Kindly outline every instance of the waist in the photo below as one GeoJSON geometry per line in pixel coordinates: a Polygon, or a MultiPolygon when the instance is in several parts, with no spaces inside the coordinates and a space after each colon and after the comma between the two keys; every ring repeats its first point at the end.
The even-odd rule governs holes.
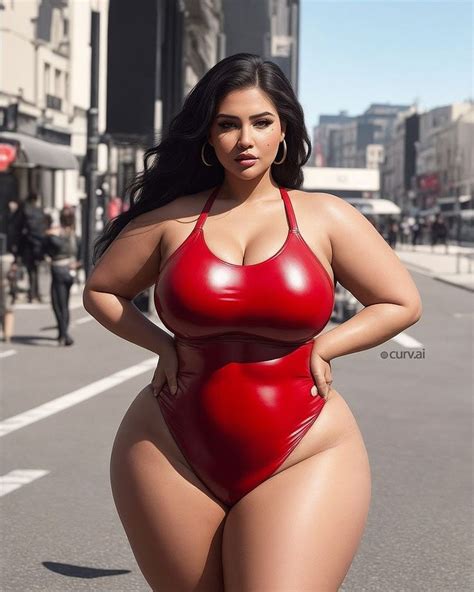
{"type": "Polygon", "coordinates": [[[54,267],[66,266],[70,265],[73,261],[73,257],[64,257],[66,258],[54,259],[51,261],[51,265],[54,267]]]}
{"type": "Polygon", "coordinates": [[[313,344],[312,339],[302,343],[288,343],[257,338],[250,336],[224,335],[218,337],[203,339],[186,339],[175,337],[176,348],[179,364],[178,372],[181,376],[194,377],[199,380],[224,373],[227,377],[231,376],[272,382],[292,378],[307,378],[311,376],[310,365],[310,357],[313,344]]]}
{"type": "Polygon", "coordinates": [[[252,346],[270,346],[280,348],[293,348],[308,344],[313,342],[313,338],[302,341],[291,341],[279,340],[241,333],[227,333],[205,337],[185,337],[174,335],[175,342],[185,345],[208,348],[213,346],[218,343],[223,344],[240,343],[252,346]]]}

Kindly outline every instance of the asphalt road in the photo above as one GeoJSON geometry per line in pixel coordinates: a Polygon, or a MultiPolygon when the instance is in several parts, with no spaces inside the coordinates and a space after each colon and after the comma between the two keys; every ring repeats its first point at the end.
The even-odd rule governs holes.
{"type": "MultiPolygon", "coordinates": [[[[15,341],[0,346],[2,381],[0,436],[1,453],[1,592],[59,592],[80,591],[146,592],[150,591],[137,566],[114,507],[109,482],[109,456],[115,432],[130,402],[151,378],[157,356],[109,334],[79,306],[72,311],[74,347],[58,348],[54,339],[56,332],[49,307],[18,309],[15,341]]],[[[345,397],[358,421],[367,446],[372,472],[372,499],[367,526],[359,550],[341,589],[346,592],[465,592],[472,590],[472,322],[473,318],[472,293],[412,272],[424,300],[424,317],[398,340],[332,361],[334,387],[345,397]],[[407,352],[424,352],[424,359],[410,359],[407,352]]]]}

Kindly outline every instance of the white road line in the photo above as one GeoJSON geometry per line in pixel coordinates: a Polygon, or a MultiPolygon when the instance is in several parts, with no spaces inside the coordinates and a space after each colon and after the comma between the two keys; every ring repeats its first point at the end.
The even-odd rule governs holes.
{"type": "Polygon", "coordinates": [[[6,474],[7,475],[0,476],[0,497],[5,495],[44,476],[50,472],[46,470],[13,470],[6,474]]]}
{"type": "Polygon", "coordinates": [[[17,351],[13,349],[8,349],[10,350],[5,350],[5,351],[0,353],[0,358],[4,358],[9,357],[16,354],[17,352],[17,351]]]}
{"type": "Polygon", "coordinates": [[[423,348],[423,344],[418,341],[414,338],[404,332],[402,332],[392,338],[392,340],[396,342],[402,346],[408,348],[423,348]]]}
{"type": "Polygon", "coordinates": [[[83,387],[19,414],[6,419],[0,422],[0,437],[73,406],[114,387],[128,380],[146,372],[155,367],[157,363],[157,357],[153,357],[133,366],[117,372],[83,387]]]}
{"type": "Polygon", "coordinates": [[[70,324],[74,325],[78,325],[93,321],[95,318],[91,316],[86,316],[88,317],[82,317],[76,320],[72,323],[70,324]]]}

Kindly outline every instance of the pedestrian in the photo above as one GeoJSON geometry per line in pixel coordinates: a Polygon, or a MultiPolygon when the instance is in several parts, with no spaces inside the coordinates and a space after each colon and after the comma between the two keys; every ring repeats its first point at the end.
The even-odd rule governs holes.
{"type": "Polygon", "coordinates": [[[390,246],[392,249],[396,249],[397,241],[398,240],[399,226],[396,220],[390,219],[388,223],[388,242],[390,246]]]}
{"type": "Polygon", "coordinates": [[[71,346],[74,342],[69,333],[69,325],[70,319],[69,304],[70,292],[78,266],[77,256],[78,250],[77,240],[72,226],[68,225],[68,218],[59,216],[55,212],[46,214],[47,226],[46,234],[43,243],[43,251],[50,259],[51,286],[50,291],[52,308],[57,321],[58,333],[57,337],[58,345],[65,346],[71,346]]]}
{"type": "Polygon", "coordinates": [[[39,286],[39,264],[44,258],[42,247],[45,230],[45,222],[43,209],[40,204],[41,200],[39,194],[35,192],[30,192],[24,203],[19,206],[19,210],[20,219],[18,223],[20,235],[18,241],[18,254],[27,271],[29,283],[28,292],[28,302],[31,303],[35,300],[42,302],[39,286]]]}
{"type": "Polygon", "coordinates": [[[76,226],[76,214],[75,207],[66,203],[65,203],[63,207],[60,212],[60,221],[62,226],[72,228],[75,232],[76,226]]]}
{"type": "Polygon", "coordinates": [[[416,217],[414,222],[411,228],[412,234],[412,246],[416,246],[418,244],[422,230],[422,226],[420,218],[416,217]]]}
{"type": "Polygon", "coordinates": [[[18,271],[18,267],[13,254],[7,251],[0,254],[0,323],[3,335],[3,341],[10,344],[14,331],[14,306],[16,298],[16,286],[18,271]]]}
{"type": "Polygon", "coordinates": [[[301,106],[288,79],[277,64],[253,54],[239,52],[216,63],[193,88],[159,144],[145,152],[145,162],[158,155],[131,189],[130,208],[109,223],[95,244],[92,271],[84,287],[83,302],[89,313],[111,332],[160,356],[152,379],[131,403],[117,431],[110,462],[111,486],[116,507],[139,566],[150,587],[155,591],[336,590],[344,579],[361,539],[369,508],[371,484],[367,452],[355,418],[341,394],[332,387],[332,358],[377,346],[421,318],[421,299],[412,277],[383,238],[355,207],[335,195],[302,191],[303,165],[308,160],[310,143],[301,106]],[[336,280],[334,269],[344,278],[344,284],[370,311],[321,334],[332,314],[336,280]],[[169,333],[140,313],[131,301],[138,293],[153,286],[156,309],[169,333]]]}
{"type": "Polygon", "coordinates": [[[401,229],[401,241],[403,245],[408,245],[410,241],[410,239],[411,227],[409,218],[404,218],[401,223],[400,225],[401,229]]]}
{"type": "Polygon", "coordinates": [[[445,220],[441,214],[437,214],[433,222],[432,222],[430,230],[431,234],[431,247],[434,251],[434,246],[439,243],[440,244],[444,244],[446,253],[448,252],[448,246],[447,242],[448,232],[448,227],[445,220]]]}

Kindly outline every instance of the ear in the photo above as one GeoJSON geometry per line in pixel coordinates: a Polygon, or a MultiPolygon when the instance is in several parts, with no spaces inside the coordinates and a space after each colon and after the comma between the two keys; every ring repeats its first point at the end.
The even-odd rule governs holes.
{"type": "Polygon", "coordinates": [[[284,138],[284,136],[286,132],[286,122],[282,120],[281,123],[281,127],[283,138],[282,136],[281,142],[284,138]]]}

